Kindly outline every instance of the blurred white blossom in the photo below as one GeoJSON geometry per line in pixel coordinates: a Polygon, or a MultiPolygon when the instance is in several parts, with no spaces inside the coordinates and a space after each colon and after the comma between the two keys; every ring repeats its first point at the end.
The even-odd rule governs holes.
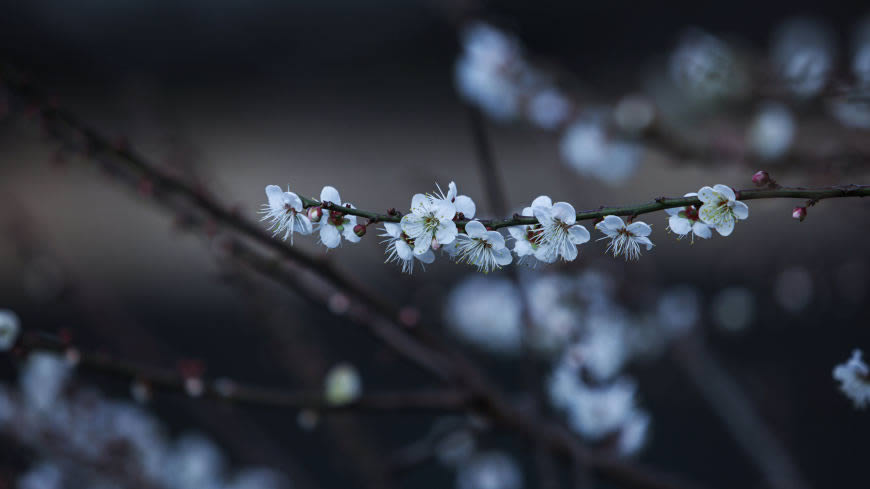
{"type": "Polygon", "coordinates": [[[784,104],[769,102],[760,107],[747,131],[747,143],[750,149],[761,158],[768,160],[774,160],[785,155],[790,148],[794,139],[796,130],[796,125],[793,114],[784,104]]]}
{"type": "Polygon", "coordinates": [[[570,167],[580,174],[598,179],[609,185],[617,185],[622,183],[634,174],[640,160],[642,149],[639,145],[629,140],[609,135],[605,123],[605,119],[600,115],[588,114],[566,128],[561,141],[561,154],[570,167]]]}
{"type": "Polygon", "coordinates": [[[360,376],[356,368],[350,364],[344,363],[340,363],[331,368],[327,374],[324,383],[324,395],[327,403],[334,405],[343,405],[354,401],[361,395],[362,389],[362,384],[360,376]]]}
{"type": "Polygon", "coordinates": [[[711,100],[736,97],[744,94],[748,85],[748,77],[736,54],[726,43],[707,33],[697,29],[691,29],[683,35],[670,60],[670,72],[672,80],[684,93],[701,100],[711,100]]]}
{"type": "Polygon", "coordinates": [[[755,301],[754,294],[748,289],[741,287],[732,287],[721,290],[716,296],[713,301],[712,308],[713,319],[722,329],[733,332],[739,331],[745,329],[754,320],[755,310],[755,301]]]}
{"type": "Polygon", "coordinates": [[[483,452],[475,455],[459,468],[456,485],[457,489],[520,489],[523,485],[522,474],[518,465],[509,455],[499,452],[483,452]]]}
{"type": "Polygon", "coordinates": [[[511,353],[519,350],[523,336],[521,321],[521,304],[519,294],[512,282],[499,278],[475,276],[465,280],[451,290],[447,300],[445,315],[448,324],[456,335],[466,341],[487,350],[500,353],[511,353]]]}
{"type": "Polygon", "coordinates": [[[0,310],[0,351],[8,351],[15,345],[20,331],[20,324],[18,316],[13,311],[7,310],[0,310]]]}
{"type": "Polygon", "coordinates": [[[835,53],[833,37],[828,28],[815,20],[807,18],[793,18],[783,23],[774,34],[771,55],[772,60],[781,77],[793,93],[802,97],[810,97],[819,93],[826,83],[834,64],[835,53]]]}
{"type": "Polygon", "coordinates": [[[668,289],[660,296],[657,307],[657,318],[663,329],[674,335],[681,335],[689,331],[700,320],[700,298],[696,289],[686,284],[668,289]]]}
{"type": "Polygon", "coordinates": [[[848,361],[835,367],[833,371],[833,377],[840,382],[840,388],[843,393],[853,401],[856,407],[864,409],[870,401],[870,370],[862,358],[862,354],[861,350],[855,349],[848,361]]]}
{"type": "Polygon", "coordinates": [[[813,292],[813,284],[812,277],[806,268],[799,266],[793,266],[783,270],[777,277],[774,290],[777,301],[786,311],[795,314],[805,309],[812,300],[813,292]]]}

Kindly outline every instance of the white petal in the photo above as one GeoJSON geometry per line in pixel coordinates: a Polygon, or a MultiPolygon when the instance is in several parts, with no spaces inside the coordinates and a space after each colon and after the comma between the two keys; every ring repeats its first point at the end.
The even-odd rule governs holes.
{"type": "Polygon", "coordinates": [[[639,237],[631,238],[636,242],[645,245],[647,250],[651,250],[654,245],[648,237],[642,236],[643,237],[639,237]]]}
{"type": "Polygon", "coordinates": [[[491,244],[494,249],[501,249],[505,247],[505,241],[503,235],[497,231],[487,231],[485,234],[485,240],[491,244]]]}
{"type": "Polygon", "coordinates": [[[265,192],[267,196],[270,209],[274,211],[275,210],[279,210],[283,208],[285,203],[283,190],[279,186],[275,185],[269,185],[265,187],[265,192]]]}
{"type": "Polygon", "coordinates": [[[484,238],[487,232],[486,228],[481,222],[477,221],[470,221],[465,226],[465,232],[469,237],[476,238],[484,238]]]}
{"type": "Polygon", "coordinates": [[[567,261],[571,261],[575,260],[578,254],[578,250],[575,244],[569,241],[566,241],[560,252],[563,258],[567,261]]]}
{"type": "Polygon", "coordinates": [[[574,225],[569,228],[568,232],[572,239],[573,243],[577,244],[581,244],[589,241],[591,236],[588,230],[584,226],[580,225],[574,225]]]}
{"type": "Polygon", "coordinates": [[[742,220],[748,218],[749,212],[748,206],[744,203],[739,201],[735,201],[732,210],[737,218],[742,220]]]}
{"type": "Polygon", "coordinates": [[[454,241],[458,233],[456,225],[453,221],[442,221],[436,230],[435,237],[440,244],[446,244],[454,241]]]}
{"type": "Polygon", "coordinates": [[[558,202],[552,206],[552,214],[553,218],[570,225],[574,223],[576,219],[576,213],[572,205],[566,202],[558,202]]]}
{"type": "Polygon", "coordinates": [[[440,221],[450,221],[455,217],[456,209],[452,203],[445,200],[436,199],[431,202],[430,207],[434,212],[435,217],[440,221]]]}
{"type": "Polygon", "coordinates": [[[685,193],[684,197],[697,197],[698,195],[698,193],[696,192],[691,192],[686,194],[685,193]]]}
{"type": "Polygon", "coordinates": [[[455,208],[457,212],[461,212],[465,218],[470,219],[474,217],[476,210],[476,205],[470,197],[462,195],[455,198],[454,203],[455,208]]]}
{"type": "Polygon", "coordinates": [[[636,236],[646,236],[650,235],[652,230],[650,226],[644,222],[639,221],[629,224],[626,228],[627,231],[636,236]]]}
{"type": "Polygon", "coordinates": [[[399,238],[402,232],[401,225],[397,223],[388,222],[384,222],[384,228],[387,234],[395,238],[399,238]]]}
{"type": "Polygon", "coordinates": [[[701,202],[706,203],[713,202],[718,200],[719,196],[711,187],[705,186],[700,189],[697,196],[701,202]]]}
{"type": "Polygon", "coordinates": [[[341,240],[341,236],[336,227],[328,224],[320,226],[320,238],[322,242],[326,247],[330,248],[334,248],[339,245],[341,240]]]}
{"type": "Polygon", "coordinates": [[[303,209],[303,204],[301,198],[296,194],[292,192],[285,192],[284,197],[285,201],[295,210],[300,213],[303,209]]]}
{"type": "Polygon", "coordinates": [[[718,227],[721,223],[723,214],[718,214],[718,205],[714,203],[709,203],[701,206],[699,210],[699,218],[705,223],[714,227],[718,227]]]}
{"type": "Polygon", "coordinates": [[[534,253],[534,251],[531,245],[528,241],[522,240],[517,240],[514,245],[513,251],[519,256],[525,256],[534,253]]]}
{"type": "Polygon", "coordinates": [[[434,261],[435,257],[435,256],[431,249],[426,252],[420,255],[415,255],[416,258],[422,262],[426,264],[430,264],[434,261]]]}
{"type": "Polygon", "coordinates": [[[675,208],[671,208],[665,209],[665,211],[669,216],[673,216],[684,210],[684,207],[673,207],[675,208]]]}
{"type": "Polygon", "coordinates": [[[552,200],[547,196],[542,195],[534,199],[531,205],[532,208],[539,207],[545,207],[547,208],[552,207],[552,200]]]}
{"type": "Polygon", "coordinates": [[[294,224],[295,231],[299,233],[304,235],[308,235],[313,232],[313,228],[312,224],[310,220],[307,216],[301,214],[297,214],[294,224]]]}
{"type": "Polygon", "coordinates": [[[451,181],[449,185],[448,186],[447,200],[453,201],[457,197],[458,191],[455,182],[451,181]]]}
{"type": "Polygon", "coordinates": [[[353,230],[354,224],[344,224],[342,234],[346,241],[355,243],[360,241],[361,239],[353,230]]]}
{"type": "Polygon", "coordinates": [[[320,202],[328,202],[332,203],[336,205],[341,205],[341,201],[338,190],[331,186],[325,186],[322,190],[320,196],[320,202]]]}
{"type": "Polygon", "coordinates": [[[558,257],[557,253],[550,247],[544,245],[540,245],[534,253],[535,258],[540,261],[546,263],[551,263],[555,262],[558,257]]]}
{"type": "Polygon", "coordinates": [[[428,205],[430,201],[429,197],[423,194],[417,194],[413,195],[411,206],[411,212],[416,212],[421,213],[428,209],[428,205]]]}
{"type": "Polygon", "coordinates": [[[422,217],[415,214],[407,214],[401,218],[401,230],[410,237],[415,239],[419,236],[426,234],[422,217]]]}
{"type": "Polygon", "coordinates": [[[410,260],[414,255],[410,245],[403,240],[396,240],[395,243],[395,249],[398,256],[403,260],[410,260]]]}
{"type": "Polygon", "coordinates": [[[420,239],[416,239],[414,243],[414,255],[421,255],[425,253],[430,250],[431,241],[428,237],[424,235],[420,239]]]}
{"type": "Polygon", "coordinates": [[[729,236],[733,232],[735,225],[735,219],[730,217],[723,219],[723,222],[716,226],[716,229],[719,234],[723,236],[729,236]]]}
{"type": "Polygon", "coordinates": [[[533,207],[534,216],[542,225],[546,225],[551,224],[553,220],[552,214],[550,208],[542,207],[533,207]]]}
{"type": "Polygon", "coordinates": [[[713,187],[714,191],[720,194],[730,201],[735,200],[736,196],[733,190],[729,187],[722,184],[718,184],[713,187]]]}
{"type": "Polygon", "coordinates": [[[525,241],[527,236],[527,226],[522,225],[520,226],[514,226],[508,227],[508,231],[513,239],[520,241],[525,241]]]}
{"type": "Polygon", "coordinates": [[[528,217],[534,216],[534,212],[532,207],[525,207],[520,215],[528,217]]]}
{"type": "Polygon", "coordinates": [[[601,225],[607,229],[613,231],[618,231],[625,228],[625,223],[619,216],[609,215],[604,217],[603,221],[598,224],[601,225]]]}
{"type": "Polygon", "coordinates": [[[494,249],[493,253],[495,258],[496,263],[502,266],[509,265],[512,261],[512,255],[510,251],[506,248],[502,248],[500,249],[494,249]]]}
{"type": "Polygon", "coordinates": [[[692,232],[693,230],[694,235],[704,239],[708,239],[712,236],[712,232],[709,226],[701,222],[695,222],[692,227],[692,232]]]}
{"type": "Polygon", "coordinates": [[[692,230],[692,225],[690,220],[674,215],[668,219],[669,224],[669,228],[675,233],[681,235],[685,235],[692,230]]]}

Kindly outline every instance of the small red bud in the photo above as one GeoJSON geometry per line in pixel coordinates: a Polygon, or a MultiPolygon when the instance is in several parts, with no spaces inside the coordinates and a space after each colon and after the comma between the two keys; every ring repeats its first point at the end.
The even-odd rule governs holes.
{"type": "Polygon", "coordinates": [[[321,207],[317,206],[318,207],[310,207],[308,210],[308,217],[312,223],[316,223],[320,221],[323,215],[323,211],[321,207]]]}
{"type": "Polygon", "coordinates": [[[361,224],[358,224],[354,226],[353,231],[358,237],[363,237],[366,233],[366,226],[365,226],[361,224]]]}
{"type": "Polygon", "coordinates": [[[398,213],[398,211],[394,208],[389,208],[387,212],[388,215],[393,216],[397,215],[398,213]]]}
{"type": "Polygon", "coordinates": [[[752,181],[755,185],[760,187],[768,185],[771,181],[768,172],[762,170],[755,173],[752,178],[752,181]]]}
{"type": "Polygon", "coordinates": [[[792,216],[793,218],[803,222],[807,215],[807,211],[806,207],[800,206],[793,208],[792,216]]]}

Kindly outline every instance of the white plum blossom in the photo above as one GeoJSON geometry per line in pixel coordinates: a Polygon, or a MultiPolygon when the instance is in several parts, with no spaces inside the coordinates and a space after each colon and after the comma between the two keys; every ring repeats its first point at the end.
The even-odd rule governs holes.
{"type": "MultiPolygon", "coordinates": [[[[669,216],[669,229],[678,235],[682,238],[691,233],[693,242],[695,237],[706,239],[712,238],[712,232],[709,226],[700,220],[698,209],[694,206],[690,206],[671,208],[664,210],[669,216]]],[[[698,193],[688,193],[683,197],[697,197],[698,193]]]]}
{"type": "Polygon", "coordinates": [[[465,226],[465,233],[456,236],[456,261],[462,262],[476,266],[478,270],[486,273],[512,263],[512,254],[505,246],[504,238],[498,231],[488,230],[480,221],[470,221],[465,226]]]}
{"type": "Polygon", "coordinates": [[[523,486],[522,473],[514,460],[506,454],[499,452],[483,452],[475,455],[460,468],[457,474],[456,489],[519,489],[523,486]]]}
{"type": "Polygon", "coordinates": [[[848,361],[835,367],[833,371],[833,377],[840,382],[840,388],[844,394],[852,400],[857,408],[865,408],[870,402],[870,369],[862,359],[862,351],[856,348],[848,361]]]}
{"type": "MultiPolygon", "coordinates": [[[[347,241],[355,243],[360,241],[360,237],[355,234],[353,229],[357,223],[357,217],[333,210],[322,217],[319,223],[319,232],[321,241],[327,248],[336,248],[340,244],[342,236],[347,241]]],[[[325,186],[322,190],[320,196],[321,203],[328,202],[336,206],[343,206],[338,190],[331,186],[325,186]]],[[[347,202],[344,206],[351,209],[355,207],[347,202]]]]}
{"type": "Polygon", "coordinates": [[[634,222],[628,225],[619,217],[612,215],[608,215],[600,222],[595,227],[606,235],[598,240],[609,238],[611,240],[605,252],[612,251],[614,258],[623,255],[627,261],[639,258],[641,253],[640,246],[645,245],[648,252],[654,245],[648,237],[651,232],[651,227],[646,223],[639,221],[634,222]]]}
{"type": "Polygon", "coordinates": [[[792,145],[796,131],[796,124],[793,115],[786,105],[779,103],[768,102],[761,107],[747,131],[747,142],[751,150],[763,159],[774,160],[784,155],[792,145]]]}
{"type": "Polygon", "coordinates": [[[401,222],[402,231],[414,242],[414,254],[422,255],[429,251],[433,244],[442,245],[452,243],[455,239],[458,232],[456,225],[453,220],[456,214],[456,208],[453,202],[430,195],[420,194],[415,194],[412,199],[410,213],[402,217],[401,222]]]}
{"type": "Polygon", "coordinates": [[[512,354],[519,351],[523,337],[521,302],[520,292],[511,281],[490,276],[473,275],[454,287],[448,295],[444,314],[447,324],[455,334],[465,341],[492,352],[503,354],[512,354]]]}
{"type": "Polygon", "coordinates": [[[746,219],[749,214],[748,206],[744,203],[736,200],[736,195],[729,186],[718,184],[711,188],[706,186],[699,190],[698,197],[703,204],[699,210],[699,218],[706,224],[713,228],[722,236],[729,236],[733,231],[736,221],[746,219]]]}
{"type": "Polygon", "coordinates": [[[538,220],[541,228],[534,238],[537,245],[535,256],[540,262],[553,263],[560,257],[565,261],[573,261],[578,255],[577,245],[589,242],[590,234],[584,226],[576,224],[576,213],[574,207],[566,202],[561,202],[551,205],[547,205],[549,198],[539,200],[539,206],[533,206],[533,213],[538,220]]]}
{"type": "Polygon", "coordinates": [[[8,351],[15,345],[20,329],[18,316],[13,312],[9,310],[0,310],[0,351],[8,351]]]}
{"type": "Polygon", "coordinates": [[[461,213],[463,219],[470,219],[474,218],[476,211],[476,206],[473,200],[469,196],[463,195],[458,195],[458,190],[455,182],[451,181],[449,185],[447,194],[445,194],[438,188],[439,195],[442,200],[446,200],[454,205],[457,214],[461,213]]]}
{"type": "Polygon", "coordinates": [[[282,239],[286,240],[289,236],[292,246],[294,233],[307,235],[312,233],[312,223],[303,210],[303,203],[299,196],[289,190],[285,192],[278,185],[269,185],[264,188],[269,202],[264,205],[261,212],[263,221],[270,221],[270,228],[275,236],[283,234],[282,239]]]}
{"type": "MultiPolygon", "coordinates": [[[[527,258],[533,258],[538,246],[536,239],[536,234],[540,232],[542,228],[538,222],[532,225],[509,226],[508,230],[511,236],[514,240],[513,252],[517,254],[520,263],[527,258]]],[[[540,196],[534,199],[530,207],[525,207],[521,214],[524,217],[534,217],[534,207],[543,207],[548,208],[552,207],[552,200],[547,196],[540,196]]]]}
{"type": "Polygon", "coordinates": [[[401,225],[396,223],[385,222],[382,229],[386,232],[380,236],[386,238],[382,243],[387,243],[387,247],[385,252],[388,256],[386,262],[395,262],[401,265],[403,272],[410,274],[413,272],[415,258],[425,264],[431,264],[435,258],[434,254],[431,249],[422,254],[414,254],[414,241],[409,238],[402,230],[401,225]]]}
{"type": "Polygon", "coordinates": [[[650,416],[645,411],[635,408],[624,423],[622,430],[620,432],[618,440],[618,450],[621,456],[628,456],[636,453],[642,448],[647,437],[648,429],[650,422],[650,416]]]}
{"type": "Polygon", "coordinates": [[[583,176],[591,176],[611,186],[621,184],[634,174],[641,159],[642,149],[638,144],[629,139],[612,134],[607,125],[610,120],[601,113],[591,110],[565,129],[560,144],[561,154],[568,165],[583,176]]]}

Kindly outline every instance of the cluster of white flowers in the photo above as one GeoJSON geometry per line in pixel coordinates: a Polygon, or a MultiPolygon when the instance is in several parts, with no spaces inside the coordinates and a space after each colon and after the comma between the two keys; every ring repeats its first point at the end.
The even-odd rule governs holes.
{"type": "Polygon", "coordinates": [[[861,350],[856,349],[848,361],[835,367],[833,371],[833,377],[840,382],[840,388],[844,394],[850,398],[858,408],[863,408],[870,404],[870,369],[863,360],[861,350]]]}
{"type": "MultiPolygon", "coordinates": [[[[413,195],[410,211],[397,222],[384,221],[381,236],[386,247],[387,262],[394,262],[400,265],[403,272],[412,273],[416,261],[426,264],[434,263],[437,250],[442,250],[457,262],[472,265],[485,274],[513,263],[515,253],[518,263],[530,264],[574,261],[579,255],[578,246],[590,241],[591,237],[585,226],[576,223],[577,213],[572,205],[566,202],[553,203],[550,197],[542,195],[522,210],[521,218],[533,218],[537,222],[506,227],[514,245],[510,249],[504,235],[475,218],[476,205],[470,196],[459,195],[455,182],[449,182],[448,191],[413,195]]],[[[356,243],[366,234],[367,224],[357,224],[357,215],[349,214],[356,208],[351,204],[342,202],[337,190],[330,186],[323,187],[319,201],[305,201],[296,194],[271,184],[265,188],[268,202],[262,211],[274,234],[292,242],[294,234],[312,234],[314,224],[318,226],[321,244],[334,249],[343,240],[356,243]]],[[[703,205],[665,209],[669,216],[669,229],[682,237],[690,234],[694,237],[711,238],[713,228],[722,236],[730,236],[737,221],[748,218],[748,205],[737,200],[735,192],[729,187],[721,184],[684,195],[698,198],[703,205]]],[[[650,238],[652,227],[643,221],[626,222],[616,215],[605,215],[595,226],[609,242],[606,251],[629,260],[639,259],[643,247],[648,251],[654,246],[650,238]]],[[[390,217],[398,220],[396,212],[391,211],[390,217]]]]}
{"type": "Polygon", "coordinates": [[[33,353],[28,358],[20,374],[18,390],[0,386],[0,431],[41,454],[45,458],[17,480],[17,487],[25,489],[60,489],[66,487],[118,487],[118,476],[129,476],[147,486],[177,489],[279,489],[291,487],[284,476],[270,469],[253,467],[230,471],[220,450],[213,442],[197,434],[186,434],[173,441],[158,420],[133,403],[107,399],[96,391],[69,385],[70,365],[63,357],[46,353],[33,353]],[[91,470],[110,465],[123,473],[112,475],[116,471],[91,470]],[[75,453],[76,463],[70,464],[64,454],[75,453]]]}

